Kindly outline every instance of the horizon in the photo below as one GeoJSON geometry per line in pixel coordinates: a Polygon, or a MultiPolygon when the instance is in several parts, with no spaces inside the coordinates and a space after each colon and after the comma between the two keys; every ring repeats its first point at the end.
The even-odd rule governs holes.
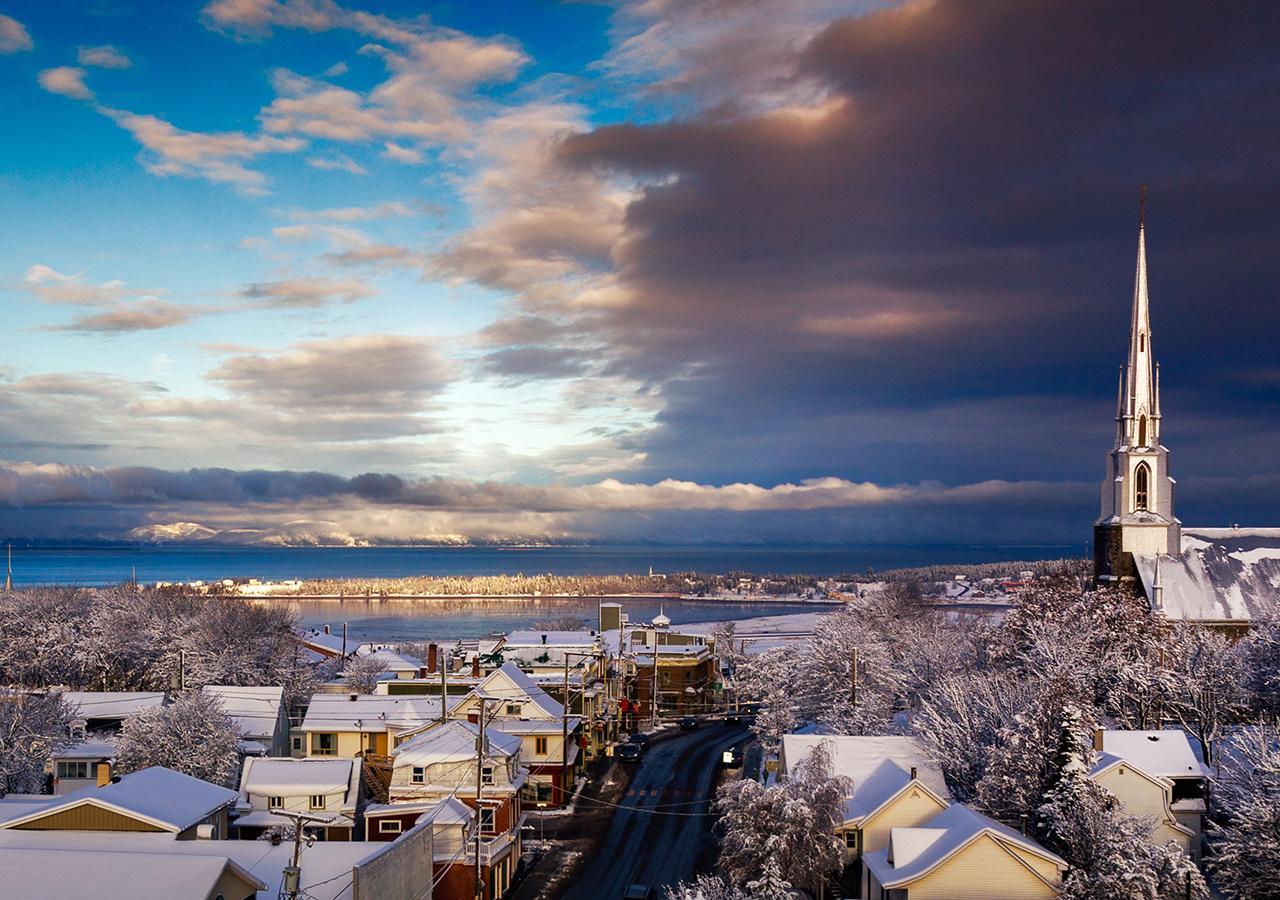
{"type": "Polygon", "coordinates": [[[0,153],[0,287],[11,337],[0,357],[0,533],[17,544],[243,546],[245,542],[395,546],[925,547],[1082,546],[1089,542],[1114,423],[1115,371],[1125,360],[1143,184],[1154,356],[1163,363],[1164,441],[1171,453],[1179,519],[1193,526],[1280,521],[1280,372],[1275,365],[1280,185],[1273,164],[1276,6],[1255,1],[1230,18],[1190,2],[1156,16],[1099,2],[900,3],[860,0],[736,4],[514,3],[502,8],[395,0],[224,0],[146,8],[0,1],[0,90],[15,126],[0,153]]]}

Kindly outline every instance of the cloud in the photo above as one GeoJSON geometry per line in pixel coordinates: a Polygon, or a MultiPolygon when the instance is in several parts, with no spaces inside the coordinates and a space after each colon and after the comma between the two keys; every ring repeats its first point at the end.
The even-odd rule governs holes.
{"type": "Polygon", "coordinates": [[[310,157],[306,159],[308,166],[324,171],[345,171],[351,174],[360,175],[369,174],[365,168],[344,154],[338,153],[330,153],[323,156],[310,157]]]}
{"type": "Polygon", "coordinates": [[[265,194],[266,176],[245,166],[246,162],[266,153],[292,153],[305,146],[305,142],[297,138],[266,135],[253,136],[239,132],[204,133],[181,129],[158,117],[113,109],[103,108],[102,112],[131,134],[145,148],[141,159],[147,171],[160,176],[198,177],[215,183],[229,184],[246,194],[265,194]]]}
{"type": "Polygon", "coordinates": [[[38,263],[29,267],[23,279],[23,288],[46,303],[95,306],[113,303],[139,293],[127,289],[124,281],[112,280],[97,284],[86,281],[83,274],[68,275],[61,273],[46,265],[38,263]]]}
{"type": "Polygon", "coordinates": [[[424,161],[422,153],[415,149],[405,147],[389,142],[384,145],[384,154],[388,159],[407,164],[420,164],[424,161]]]}
{"type": "Polygon", "coordinates": [[[133,64],[129,57],[117,48],[111,45],[103,45],[101,46],[87,47],[83,46],[78,49],[77,60],[81,66],[115,69],[123,69],[130,68],[133,64]]]}
{"type": "Polygon", "coordinates": [[[84,80],[87,73],[85,69],[76,67],[64,66],[42,70],[37,77],[41,86],[49,92],[81,100],[92,100],[94,96],[93,92],[85,85],[84,80]]]}
{"type": "Polygon", "coordinates": [[[352,302],[374,296],[377,291],[360,281],[334,279],[319,277],[305,277],[286,280],[248,284],[240,293],[260,307],[271,308],[316,309],[338,302],[352,302]]]}
{"type": "Polygon", "coordinates": [[[321,221],[344,222],[365,221],[399,217],[411,217],[419,214],[411,205],[398,201],[389,201],[368,206],[343,207],[314,210],[295,210],[290,213],[290,218],[296,221],[321,221]]]}
{"type": "Polygon", "coordinates": [[[82,314],[67,323],[43,326],[41,330],[57,332],[98,333],[113,334],[155,330],[185,324],[205,313],[206,309],[153,300],[120,304],[108,311],[82,314]]]}
{"type": "Polygon", "coordinates": [[[22,24],[8,15],[0,14],[0,54],[9,54],[32,50],[34,45],[30,35],[22,24]]]}

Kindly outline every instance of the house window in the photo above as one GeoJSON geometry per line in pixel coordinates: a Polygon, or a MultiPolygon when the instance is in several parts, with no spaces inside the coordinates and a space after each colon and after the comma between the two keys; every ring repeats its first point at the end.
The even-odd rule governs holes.
{"type": "Polygon", "coordinates": [[[57,763],[57,777],[60,779],[86,779],[90,777],[90,763],[85,761],[67,761],[57,763]]]}
{"type": "Polygon", "coordinates": [[[326,805],[326,799],[324,795],[311,795],[309,799],[309,805],[311,810],[323,810],[326,805]]]}
{"type": "Polygon", "coordinates": [[[546,755],[548,751],[548,738],[544,737],[537,737],[535,740],[535,751],[537,755],[546,755]]]}
{"type": "Polygon", "coordinates": [[[302,752],[304,748],[303,738],[298,736],[292,737],[292,749],[297,752],[302,752]]]}
{"type": "Polygon", "coordinates": [[[490,785],[494,784],[494,768],[491,766],[483,766],[481,772],[481,781],[482,785],[490,785]]]}
{"type": "Polygon", "coordinates": [[[312,735],[312,754],[319,756],[329,756],[336,755],[337,751],[337,735],[333,733],[317,733],[312,735]]]}
{"type": "Polygon", "coordinates": [[[522,713],[522,705],[518,703],[508,703],[506,706],[506,714],[518,716],[522,713]]]}
{"type": "Polygon", "coordinates": [[[395,834],[402,832],[402,822],[397,819],[379,819],[379,833],[384,834],[395,834]]]}
{"type": "Polygon", "coordinates": [[[860,840],[860,832],[855,829],[844,832],[845,845],[847,849],[858,851],[860,840]]]}
{"type": "Polygon", "coordinates": [[[412,768],[411,779],[411,783],[416,784],[425,784],[426,780],[425,771],[425,767],[418,767],[416,766],[412,768]]]}
{"type": "Polygon", "coordinates": [[[284,802],[282,796],[268,796],[268,809],[278,809],[283,808],[284,802]]]}
{"type": "Polygon", "coordinates": [[[496,832],[495,817],[495,811],[491,808],[484,808],[480,810],[481,833],[492,834],[496,832]]]}
{"type": "Polygon", "coordinates": [[[1146,464],[1142,463],[1137,468],[1135,475],[1135,511],[1148,511],[1149,499],[1149,488],[1150,470],[1146,464]]]}

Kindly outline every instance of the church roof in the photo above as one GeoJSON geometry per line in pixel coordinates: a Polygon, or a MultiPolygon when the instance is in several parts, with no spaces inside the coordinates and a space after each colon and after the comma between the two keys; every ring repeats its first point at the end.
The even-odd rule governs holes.
{"type": "MultiPolygon", "coordinates": [[[[1184,528],[1182,534],[1182,553],[1178,557],[1162,555],[1158,558],[1164,616],[1176,620],[1247,623],[1265,617],[1280,601],[1280,528],[1184,528]]],[[[1145,595],[1153,599],[1157,556],[1135,554],[1135,562],[1145,595]]]]}

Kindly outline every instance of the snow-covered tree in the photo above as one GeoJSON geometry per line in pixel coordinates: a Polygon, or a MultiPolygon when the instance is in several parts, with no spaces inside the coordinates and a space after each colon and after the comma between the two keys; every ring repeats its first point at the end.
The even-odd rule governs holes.
{"type": "Polygon", "coordinates": [[[699,875],[691,882],[681,882],[674,887],[666,887],[665,896],[666,900],[753,900],[748,894],[732,885],[722,877],[717,875],[699,875]]]}
{"type": "Polygon", "coordinates": [[[351,689],[360,693],[374,693],[378,684],[382,677],[387,671],[385,663],[374,655],[366,655],[349,658],[341,671],[345,682],[351,689]]]}
{"type": "Polygon", "coordinates": [[[782,890],[782,884],[815,889],[829,874],[840,871],[843,845],[834,832],[842,820],[840,803],[852,788],[847,778],[832,776],[829,750],[820,744],[795,770],[792,776],[767,789],[750,778],[731,782],[722,787],[714,807],[721,817],[718,824],[722,839],[719,867],[730,883],[742,889],[754,883],[754,890],[782,890]]]}
{"type": "Polygon", "coordinates": [[[71,712],[59,694],[52,692],[30,692],[0,689],[0,797],[11,792],[38,793],[43,785],[45,765],[54,751],[70,743],[69,736],[71,712]]]}
{"type": "Polygon", "coordinates": [[[1222,823],[1209,832],[1210,846],[1207,863],[1218,887],[1229,897],[1245,900],[1280,897],[1280,736],[1274,728],[1253,727],[1233,734],[1230,753],[1224,754],[1216,790],[1211,794],[1216,817],[1222,823]]]}
{"type": "Polygon", "coordinates": [[[1238,658],[1243,666],[1242,686],[1246,692],[1248,705],[1257,714],[1280,718],[1280,604],[1272,607],[1268,615],[1257,622],[1247,637],[1237,645],[1238,658]]]}
{"type": "Polygon", "coordinates": [[[583,629],[584,620],[581,616],[574,614],[561,615],[537,621],[533,625],[534,630],[551,632],[566,631],[579,631],[583,629]]]}
{"type": "Polygon", "coordinates": [[[196,690],[180,696],[170,704],[141,711],[125,720],[117,741],[117,769],[126,773],[154,766],[163,766],[212,783],[228,786],[234,783],[238,765],[238,745],[242,736],[239,728],[223,710],[217,698],[196,690]]]}
{"type": "Polygon", "coordinates": [[[1205,762],[1212,766],[1215,762],[1216,745],[1228,726],[1239,720],[1245,703],[1245,690],[1242,683],[1244,673],[1240,655],[1223,635],[1200,626],[1184,623],[1172,628],[1170,646],[1167,654],[1170,691],[1165,711],[1198,739],[1205,750],[1205,762]]]}

